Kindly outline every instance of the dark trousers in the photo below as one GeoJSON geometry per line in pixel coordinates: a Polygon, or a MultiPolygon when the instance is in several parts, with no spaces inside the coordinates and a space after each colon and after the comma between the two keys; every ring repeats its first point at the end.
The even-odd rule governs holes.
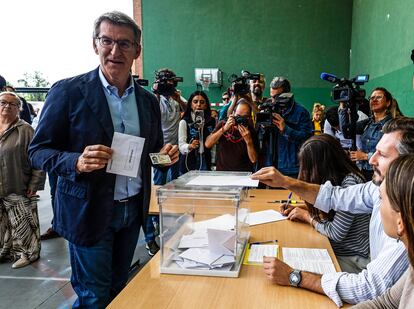
{"type": "Polygon", "coordinates": [[[140,195],[132,200],[124,203],[114,203],[114,212],[111,222],[98,242],[92,246],[85,247],[69,243],[70,259],[72,269],[71,284],[78,297],[72,308],[105,308],[127,284],[129,269],[131,264],[138,239],[140,227],[140,211],[142,203],[142,199],[140,195]]]}

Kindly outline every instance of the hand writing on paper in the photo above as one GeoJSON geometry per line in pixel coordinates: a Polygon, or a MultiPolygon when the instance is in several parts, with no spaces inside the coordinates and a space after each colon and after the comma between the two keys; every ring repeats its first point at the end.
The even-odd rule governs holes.
{"type": "Polygon", "coordinates": [[[280,206],[279,210],[282,215],[287,216],[288,216],[291,211],[295,208],[295,206],[285,203],[284,203],[280,206]]]}
{"type": "Polygon", "coordinates": [[[310,224],[311,222],[311,217],[308,211],[299,207],[294,207],[294,209],[292,209],[288,215],[288,219],[292,221],[298,221],[308,223],[310,224]]]}

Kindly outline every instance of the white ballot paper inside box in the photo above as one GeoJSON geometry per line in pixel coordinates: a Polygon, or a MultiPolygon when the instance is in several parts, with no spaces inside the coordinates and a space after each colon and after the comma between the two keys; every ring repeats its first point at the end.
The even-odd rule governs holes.
{"type": "Polygon", "coordinates": [[[113,138],[111,148],[113,151],[112,158],[108,161],[106,172],[136,178],[138,174],[139,167],[145,140],[145,138],[115,132],[113,138]]]}
{"type": "Polygon", "coordinates": [[[234,255],[235,251],[235,247],[236,233],[235,231],[230,231],[211,229],[207,229],[208,239],[208,245],[209,251],[215,254],[226,255],[234,255]]]}

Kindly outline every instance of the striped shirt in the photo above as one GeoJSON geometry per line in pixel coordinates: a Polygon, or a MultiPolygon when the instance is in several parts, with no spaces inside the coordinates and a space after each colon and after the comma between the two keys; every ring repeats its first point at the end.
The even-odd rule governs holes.
{"type": "Polygon", "coordinates": [[[324,274],[321,279],[321,284],[325,294],[333,300],[338,307],[342,306],[344,301],[348,303],[354,304],[371,299],[384,293],[389,288],[396,283],[408,267],[408,259],[406,249],[402,242],[397,243],[395,239],[388,237],[385,233],[381,222],[380,211],[380,204],[379,187],[371,182],[351,186],[347,188],[335,187],[328,181],[321,187],[314,206],[327,213],[332,209],[337,211],[339,210],[354,213],[372,213],[369,228],[371,261],[364,270],[357,274],[345,273],[344,272],[324,274]]]}
{"type": "MultiPolygon", "coordinates": [[[[316,224],[315,229],[322,234],[328,237],[336,256],[360,256],[365,258],[369,258],[369,225],[371,214],[354,214],[342,211],[337,211],[332,221],[324,220],[320,223],[316,224]]],[[[363,183],[362,179],[354,174],[348,174],[343,180],[341,184],[342,189],[359,183],[363,183]]]]}

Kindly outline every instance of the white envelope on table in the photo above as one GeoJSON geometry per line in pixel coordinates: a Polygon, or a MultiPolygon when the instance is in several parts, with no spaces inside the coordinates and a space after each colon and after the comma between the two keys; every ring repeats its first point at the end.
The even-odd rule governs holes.
{"type": "Polygon", "coordinates": [[[235,246],[236,232],[234,231],[230,231],[211,229],[207,229],[208,239],[208,247],[211,252],[216,254],[229,255],[234,255],[235,246]]]}

